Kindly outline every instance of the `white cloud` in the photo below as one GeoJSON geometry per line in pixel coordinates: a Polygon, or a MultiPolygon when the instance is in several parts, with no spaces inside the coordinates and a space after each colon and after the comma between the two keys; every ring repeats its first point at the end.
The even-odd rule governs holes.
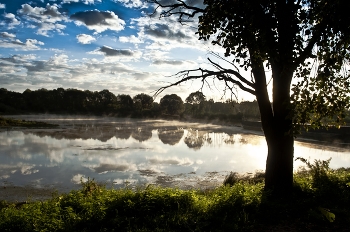
{"type": "Polygon", "coordinates": [[[188,69],[190,67],[194,67],[198,66],[196,62],[190,61],[175,60],[159,59],[155,59],[154,61],[153,59],[152,65],[160,66],[165,67],[178,66],[182,66],[188,69]]]}
{"type": "Polygon", "coordinates": [[[147,8],[148,6],[146,2],[139,0],[114,0],[114,2],[119,2],[123,4],[125,6],[129,8],[147,8]]]}
{"type": "Polygon", "coordinates": [[[5,9],[6,7],[6,5],[5,4],[1,4],[0,2],[0,9],[5,9]]]}
{"type": "Polygon", "coordinates": [[[16,36],[17,35],[6,32],[1,32],[0,35],[1,36],[5,38],[15,38],[16,36]]]}
{"type": "Polygon", "coordinates": [[[71,20],[75,20],[76,25],[85,25],[89,30],[93,30],[97,33],[100,33],[107,30],[119,31],[123,30],[125,25],[125,21],[121,19],[111,11],[101,11],[96,10],[92,11],[78,12],[70,16],[71,20]]]}
{"type": "Polygon", "coordinates": [[[59,54],[61,55],[56,55],[50,58],[48,63],[52,64],[53,65],[60,65],[67,64],[68,62],[68,56],[64,54],[59,54]]]}
{"type": "Polygon", "coordinates": [[[27,39],[25,44],[26,44],[27,47],[32,48],[37,48],[36,44],[37,45],[44,45],[44,43],[35,39],[27,39]]]}
{"type": "Polygon", "coordinates": [[[76,3],[81,2],[85,4],[92,4],[92,5],[96,3],[94,2],[100,2],[103,0],[63,0],[63,3],[69,3],[73,2],[76,3]]]}
{"type": "Polygon", "coordinates": [[[88,179],[84,176],[86,175],[81,174],[77,174],[73,176],[71,180],[72,183],[77,184],[81,184],[82,182],[84,183],[88,181],[88,179]]]}
{"type": "Polygon", "coordinates": [[[91,54],[96,54],[103,55],[106,57],[104,58],[111,61],[114,60],[119,60],[126,61],[135,60],[141,58],[142,54],[142,52],[138,50],[122,49],[115,49],[108,46],[103,46],[91,52],[88,53],[91,54]]]}
{"type": "MultiPolygon", "coordinates": [[[[197,26],[195,22],[190,22],[185,25],[180,24],[175,17],[162,18],[162,20],[158,20],[155,18],[143,17],[138,18],[131,19],[131,25],[136,25],[139,31],[138,34],[138,39],[146,42],[147,46],[145,47],[146,49],[168,51],[178,48],[188,48],[195,49],[201,51],[207,51],[209,43],[211,42],[199,41],[197,35],[195,34],[197,26]]],[[[124,37],[122,41],[127,41],[124,37]]]]}
{"type": "Polygon", "coordinates": [[[124,36],[120,36],[119,39],[119,41],[123,43],[131,43],[136,44],[145,42],[143,40],[139,38],[134,35],[132,35],[128,37],[124,36]]]}
{"type": "Polygon", "coordinates": [[[62,30],[67,26],[60,24],[58,24],[58,22],[65,21],[69,21],[68,17],[65,15],[60,13],[59,10],[59,6],[56,4],[52,4],[54,5],[47,4],[45,8],[39,7],[33,7],[28,4],[23,4],[22,9],[18,10],[18,13],[24,16],[27,20],[31,22],[29,27],[33,28],[32,22],[33,23],[37,24],[34,26],[38,27],[38,31],[37,33],[44,36],[48,36],[48,32],[51,31],[55,31],[62,34],[62,30]]]}
{"type": "Polygon", "coordinates": [[[27,51],[30,50],[38,50],[41,48],[37,45],[44,45],[44,43],[40,41],[33,39],[27,39],[25,43],[21,41],[18,39],[13,39],[9,40],[0,40],[0,47],[16,49],[17,50],[27,51]]]}
{"type": "Polygon", "coordinates": [[[10,13],[5,13],[4,16],[5,20],[0,22],[0,25],[6,26],[9,29],[11,29],[20,24],[20,22],[16,17],[14,14],[10,13]]]}
{"type": "Polygon", "coordinates": [[[84,44],[89,44],[93,41],[95,41],[97,40],[93,37],[89,35],[85,34],[80,34],[76,36],[77,39],[79,43],[84,44]]]}

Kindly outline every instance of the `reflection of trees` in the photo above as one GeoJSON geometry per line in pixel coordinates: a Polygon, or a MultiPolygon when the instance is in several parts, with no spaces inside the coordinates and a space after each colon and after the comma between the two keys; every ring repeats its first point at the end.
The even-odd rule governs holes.
{"type": "Polygon", "coordinates": [[[265,139],[261,136],[260,136],[249,134],[240,134],[239,143],[243,144],[260,145],[262,140],[265,139]]]}
{"type": "Polygon", "coordinates": [[[140,142],[141,142],[145,141],[151,138],[152,136],[152,130],[148,128],[138,128],[134,130],[133,130],[131,135],[134,139],[139,141],[140,142]]]}
{"type": "Polygon", "coordinates": [[[224,139],[224,143],[229,144],[235,144],[236,141],[234,135],[233,135],[229,136],[229,137],[224,139]]]}
{"type": "Polygon", "coordinates": [[[184,132],[184,130],[182,129],[178,129],[177,127],[175,128],[169,128],[159,129],[158,132],[159,139],[161,140],[163,144],[175,145],[175,144],[179,143],[179,142],[183,136],[184,132]]]}
{"type": "Polygon", "coordinates": [[[132,133],[132,129],[130,128],[116,128],[116,130],[115,137],[121,139],[125,139],[125,140],[129,139],[132,133]]]}
{"type": "Polygon", "coordinates": [[[24,134],[29,133],[42,137],[48,136],[59,140],[62,139],[81,139],[85,140],[90,139],[96,139],[100,141],[105,142],[114,137],[115,135],[115,129],[112,127],[108,127],[89,125],[76,125],[71,129],[67,129],[63,131],[49,130],[37,131],[23,132],[26,133],[24,134]]]}
{"type": "Polygon", "coordinates": [[[193,150],[198,150],[204,145],[204,141],[211,138],[206,138],[205,139],[204,134],[197,131],[189,131],[187,135],[184,140],[185,144],[190,148],[195,149],[193,150]]]}

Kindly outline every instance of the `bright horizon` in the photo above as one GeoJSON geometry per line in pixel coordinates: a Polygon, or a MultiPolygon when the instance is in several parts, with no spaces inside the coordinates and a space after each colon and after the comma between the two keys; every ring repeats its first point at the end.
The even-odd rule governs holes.
{"type": "MultiPolygon", "coordinates": [[[[107,89],[116,95],[121,94],[128,94],[132,96],[141,93],[152,95],[154,91],[178,79],[170,76],[182,70],[211,67],[206,60],[209,51],[220,52],[218,45],[214,47],[208,42],[200,41],[195,34],[197,23],[193,22],[183,26],[173,18],[159,19],[157,14],[150,18],[150,13],[154,11],[154,7],[141,0],[40,0],[33,1],[26,0],[0,0],[0,86],[11,91],[22,92],[27,89],[36,90],[42,88],[50,90],[61,87],[65,89],[72,88],[83,90],[99,91],[107,89]]],[[[184,100],[192,92],[198,91],[201,86],[201,81],[194,81],[165,90],[156,100],[167,94],[175,93],[184,100]]],[[[204,88],[203,92],[207,97],[219,102],[222,95],[222,89],[218,83],[211,90],[204,88]]],[[[238,95],[238,100],[255,100],[254,96],[240,91],[238,95]]],[[[200,4],[201,0],[193,0],[191,4],[200,4]]],[[[227,94],[224,99],[231,98],[227,94]]]]}

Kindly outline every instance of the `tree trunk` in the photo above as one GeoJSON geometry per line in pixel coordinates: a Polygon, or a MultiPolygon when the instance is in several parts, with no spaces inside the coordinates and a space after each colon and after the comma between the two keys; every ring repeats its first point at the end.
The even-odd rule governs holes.
{"type": "Polygon", "coordinates": [[[293,73],[287,66],[280,65],[282,66],[273,66],[273,118],[272,122],[269,126],[264,128],[268,149],[268,155],[266,164],[265,181],[265,189],[270,189],[283,192],[291,190],[293,185],[293,166],[294,144],[294,138],[291,132],[292,126],[292,121],[290,117],[290,84],[293,73]]]}
{"type": "Polygon", "coordinates": [[[292,121],[288,118],[290,111],[289,105],[290,103],[290,83],[293,72],[282,71],[274,69],[273,72],[273,102],[272,106],[267,92],[266,83],[266,77],[262,65],[255,65],[252,70],[254,74],[256,95],[261,115],[261,121],[268,148],[265,177],[265,189],[280,192],[287,192],[291,190],[293,185],[293,165],[294,143],[294,138],[290,131],[292,127],[292,121]]]}
{"type": "Polygon", "coordinates": [[[280,192],[286,192],[290,191],[293,185],[293,165],[294,143],[294,139],[292,135],[287,134],[287,129],[282,127],[278,127],[278,122],[270,129],[274,131],[271,132],[272,136],[266,136],[266,138],[268,149],[268,153],[266,165],[265,180],[265,189],[272,190],[280,192]]]}

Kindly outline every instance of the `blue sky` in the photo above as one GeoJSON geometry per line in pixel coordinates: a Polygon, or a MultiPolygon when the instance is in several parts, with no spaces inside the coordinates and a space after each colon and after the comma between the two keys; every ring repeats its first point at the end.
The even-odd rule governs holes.
{"type": "MultiPolygon", "coordinates": [[[[203,41],[199,41],[195,34],[196,28],[196,21],[183,26],[173,18],[159,19],[157,13],[151,17],[150,13],[154,11],[154,7],[142,0],[0,0],[0,87],[13,91],[22,92],[26,89],[36,90],[40,88],[53,89],[61,87],[95,91],[107,89],[116,94],[129,94],[133,96],[140,93],[152,94],[158,88],[176,80],[172,75],[181,70],[209,66],[206,60],[209,50],[220,51],[203,41]]],[[[180,95],[184,99],[192,92],[199,90],[201,82],[189,82],[178,87],[174,87],[165,91],[162,95],[173,93],[180,95]]],[[[207,97],[219,100],[222,95],[222,89],[218,88],[207,89],[204,93],[207,97]]],[[[188,0],[194,4],[201,0],[188,0]]]]}

